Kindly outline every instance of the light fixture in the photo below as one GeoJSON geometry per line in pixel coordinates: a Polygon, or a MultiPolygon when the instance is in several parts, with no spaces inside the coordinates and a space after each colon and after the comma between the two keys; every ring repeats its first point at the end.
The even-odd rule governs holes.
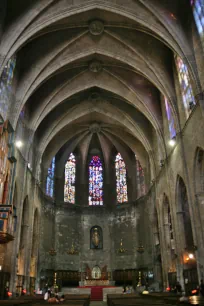
{"type": "Polygon", "coordinates": [[[2,266],[0,264],[0,272],[2,270],[2,266]]]}
{"type": "Polygon", "coordinates": [[[117,249],[117,253],[124,253],[128,251],[123,247],[123,239],[121,239],[120,243],[120,247],[121,248],[117,249]]]}
{"type": "Polygon", "coordinates": [[[164,160],[160,160],[160,167],[162,168],[164,165],[164,160]]]}
{"type": "Polygon", "coordinates": [[[55,256],[57,252],[56,251],[54,248],[52,248],[49,250],[49,254],[52,256],[55,256]]]}
{"type": "Polygon", "coordinates": [[[174,138],[169,141],[169,145],[172,147],[174,147],[176,143],[175,139],[174,138]]]}
{"type": "Polygon", "coordinates": [[[15,143],[17,148],[21,148],[23,145],[22,141],[18,140],[19,141],[15,141],[17,142],[15,143]]]}
{"type": "Polygon", "coordinates": [[[194,255],[191,253],[187,256],[189,256],[189,259],[194,259],[194,255]]]}
{"type": "Polygon", "coordinates": [[[77,251],[72,241],[72,246],[71,247],[67,252],[67,254],[72,255],[78,255],[79,254],[78,249],[77,251]]]}
{"type": "Polygon", "coordinates": [[[144,253],[144,247],[140,241],[140,245],[136,248],[137,252],[141,254],[144,253]]]}

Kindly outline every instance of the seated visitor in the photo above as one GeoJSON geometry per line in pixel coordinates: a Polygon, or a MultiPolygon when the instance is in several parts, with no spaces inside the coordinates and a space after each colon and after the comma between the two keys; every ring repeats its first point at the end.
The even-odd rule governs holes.
{"type": "Polygon", "coordinates": [[[48,300],[49,296],[48,297],[48,292],[46,291],[44,295],[44,300],[48,300]]]}
{"type": "Polygon", "coordinates": [[[52,297],[48,299],[48,302],[51,303],[59,303],[60,301],[58,295],[55,295],[55,297],[52,297]]]}
{"type": "Polygon", "coordinates": [[[60,302],[63,302],[65,300],[65,296],[63,294],[60,298],[60,302]]]}

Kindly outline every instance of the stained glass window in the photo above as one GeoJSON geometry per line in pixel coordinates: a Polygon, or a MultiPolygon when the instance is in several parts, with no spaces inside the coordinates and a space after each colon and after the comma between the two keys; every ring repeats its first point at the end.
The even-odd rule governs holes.
{"type": "Polygon", "coordinates": [[[125,163],[120,153],[118,153],[115,160],[116,178],[116,183],[117,201],[119,203],[123,203],[128,201],[127,188],[127,175],[125,163]]]}
{"type": "Polygon", "coordinates": [[[168,101],[166,97],[164,98],[165,100],[165,104],[167,117],[168,119],[169,127],[170,137],[173,138],[176,136],[176,132],[175,128],[174,119],[173,117],[171,108],[168,101]]]}
{"type": "Polygon", "coordinates": [[[103,168],[101,160],[99,157],[100,156],[93,156],[89,165],[89,205],[93,205],[94,206],[99,205],[103,205],[103,168]]]}
{"type": "Polygon", "coordinates": [[[75,188],[76,170],[76,161],[75,157],[73,153],[71,153],[67,162],[65,166],[65,176],[64,195],[64,202],[68,202],[74,204],[75,202],[75,188]]]}
{"type": "Polygon", "coordinates": [[[192,86],[191,86],[189,74],[187,66],[184,64],[183,60],[179,57],[177,57],[176,61],[178,73],[179,80],[181,88],[182,97],[187,117],[188,117],[194,104],[196,104],[195,101],[193,94],[192,86]]]}
{"type": "Polygon", "coordinates": [[[55,156],[52,160],[51,164],[48,170],[48,172],[46,184],[46,194],[51,197],[53,197],[54,191],[54,182],[55,166],[55,156]]]}
{"type": "Polygon", "coordinates": [[[11,99],[12,95],[12,84],[14,71],[16,63],[16,58],[14,55],[8,62],[6,66],[4,68],[0,78],[0,113],[4,120],[6,120],[7,115],[11,99]]]}
{"type": "Polygon", "coordinates": [[[140,197],[144,195],[145,195],[145,182],[144,171],[136,155],[136,160],[137,176],[137,187],[138,197],[140,197]]]}
{"type": "Polygon", "coordinates": [[[195,21],[199,34],[200,35],[203,46],[204,48],[204,0],[191,0],[191,4],[193,9],[193,13],[195,21]]]}

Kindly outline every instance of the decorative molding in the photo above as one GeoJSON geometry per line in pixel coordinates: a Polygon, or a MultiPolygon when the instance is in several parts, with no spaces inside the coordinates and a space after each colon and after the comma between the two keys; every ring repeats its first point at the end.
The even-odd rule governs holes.
{"type": "Polygon", "coordinates": [[[89,99],[90,102],[96,102],[102,99],[101,98],[101,97],[99,93],[95,92],[94,92],[90,94],[89,99]]]}
{"type": "Polygon", "coordinates": [[[91,34],[95,36],[100,35],[103,33],[104,29],[104,23],[102,21],[98,20],[93,20],[89,25],[89,30],[91,34]]]}
{"type": "Polygon", "coordinates": [[[101,132],[101,128],[100,124],[96,123],[94,123],[90,125],[89,130],[91,133],[100,133],[101,132]]]}
{"type": "Polygon", "coordinates": [[[103,67],[102,68],[102,63],[99,61],[92,61],[89,65],[89,70],[92,72],[97,73],[101,72],[103,67]]]}

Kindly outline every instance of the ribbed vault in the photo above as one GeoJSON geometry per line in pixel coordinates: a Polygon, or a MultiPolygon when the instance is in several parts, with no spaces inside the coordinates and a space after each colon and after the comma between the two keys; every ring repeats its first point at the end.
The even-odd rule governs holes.
{"type": "Polygon", "coordinates": [[[19,124],[19,117],[23,107],[27,115],[24,119],[29,136],[28,145],[24,153],[31,164],[36,176],[39,171],[40,164],[47,170],[53,156],[61,149],[66,147],[66,156],[62,154],[64,163],[68,153],[83,145],[82,159],[84,164],[86,160],[93,134],[97,134],[105,161],[113,146],[117,150],[122,152],[128,163],[128,153],[136,154],[144,168],[148,170],[152,177],[157,173],[159,159],[165,158],[166,150],[164,141],[161,99],[162,95],[167,97],[171,106],[177,129],[179,129],[178,114],[175,88],[174,83],[174,55],[181,55],[189,64],[189,68],[192,78],[196,79],[196,70],[189,58],[191,51],[191,44],[186,38],[185,20],[182,16],[181,5],[172,1],[141,0],[113,1],[72,1],[59,0],[33,1],[22,0],[19,11],[16,1],[10,0],[7,9],[12,9],[12,13],[7,17],[5,25],[6,29],[1,41],[1,70],[5,65],[7,61],[13,54],[17,55],[16,99],[15,106],[10,111],[9,118],[14,128],[19,124]],[[90,131],[94,124],[100,128],[97,132],[90,131]],[[157,144],[160,148],[160,153],[156,150],[157,144]]]}

